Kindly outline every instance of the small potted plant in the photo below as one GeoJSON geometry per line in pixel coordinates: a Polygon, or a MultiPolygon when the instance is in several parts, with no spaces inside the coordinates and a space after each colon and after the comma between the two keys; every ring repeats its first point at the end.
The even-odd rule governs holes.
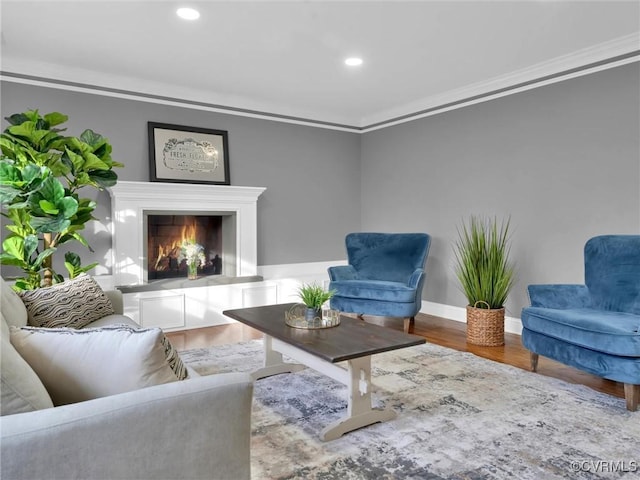
{"type": "Polygon", "coordinates": [[[322,306],[333,297],[335,291],[332,290],[328,291],[321,286],[315,283],[311,284],[303,284],[298,290],[298,294],[301,300],[307,308],[305,314],[305,319],[308,321],[312,321],[316,318],[322,318],[322,306]]]}
{"type": "Polygon", "coordinates": [[[468,225],[464,224],[458,231],[458,239],[454,245],[455,261],[456,259],[455,272],[461,287],[468,301],[467,310],[467,342],[475,345],[492,346],[504,345],[504,322],[505,312],[504,303],[514,283],[514,265],[509,259],[510,248],[509,243],[509,220],[503,221],[499,224],[495,218],[491,219],[471,216],[468,225]]]}

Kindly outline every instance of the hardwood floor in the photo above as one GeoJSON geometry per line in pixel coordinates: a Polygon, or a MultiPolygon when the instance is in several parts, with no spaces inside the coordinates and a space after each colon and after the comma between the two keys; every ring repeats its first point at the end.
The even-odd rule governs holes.
{"type": "MultiPolygon", "coordinates": [[[[529,353],[521,344],[519,335],[505,333],[505,345],[501,347],[483,347],[466,344],[465,323],[418,313],[412,333],[425,337],[428,342],[461,351],[466,351],[485,358],[524,369],[529,370],[529,353]]],[[[198,329],[167,333],[167,336],[176,349],[183,350],[208,347],[215,345],[247,341],[262,338],[261,333],[247,326],[238,323],[198,329]]],[[[572,383],[585,385],[595,390],[619,397],[624,398],[623,384],[603,379],[567,366],[541,356],[538,365],[538,374],[554,377],[572,383]]],[[[374,317],[365,317],[366,321],[399,330],[403,330],[403,320],[374,317]]]]}

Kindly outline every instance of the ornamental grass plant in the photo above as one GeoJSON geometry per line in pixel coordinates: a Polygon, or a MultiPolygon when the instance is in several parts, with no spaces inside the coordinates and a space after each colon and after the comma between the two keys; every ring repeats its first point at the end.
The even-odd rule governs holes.
{"type": "Polygon", "coordinates": [[[463,223],[462,228],[458,228],[458,238],[454,245],[455,261],[455,272],[461,287],[471,307],[497,309],[502,308],[514,283],[514,264],[509,260],[510,248],[509,232],[510,218],[499,223],[496,218],[485,218],[477,216],[470,216],[468,223],[463,223]]]}
{"type": "Polygon", "coordinates": [[[303,284],[298,290],[298,294],[302,302],[309,308],[317,310],[321,309],[323,304],[332,298],[335,292],[332,290],[328,291],[318,284],[312,283],[314,284],[303,284]]]}

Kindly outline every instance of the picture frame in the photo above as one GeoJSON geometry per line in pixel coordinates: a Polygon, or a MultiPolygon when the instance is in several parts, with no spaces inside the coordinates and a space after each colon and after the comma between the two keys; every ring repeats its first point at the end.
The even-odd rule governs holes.
{"type": "Polygon", "coordinates": [[[150,181],[155,182],[188,183],[230,185],[229,166],[228,131],[151,122],[148,122],[148,131],[150,170],[150,181]]]}

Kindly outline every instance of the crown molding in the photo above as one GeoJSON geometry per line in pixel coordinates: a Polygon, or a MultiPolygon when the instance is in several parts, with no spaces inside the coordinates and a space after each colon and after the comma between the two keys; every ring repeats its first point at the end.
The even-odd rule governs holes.
{"type": "Polygon", "coordinates": [[[262,103],[242,97],[190,90],[183,87],[139,80],[117,75],[107,75],[80,69],[62,68],[56,65],[4,56],[0,73],[0,80],[46,87],[183,107],[220,113],[357,133],[365,133],[471,105],[631,63],[640,61],[640,31],[631,34],[484,81],[423,99],[357,119],[344,118],[321,112],[300,111],[287,107],[262,103]]]}
{"type": "Polygon", "coordinates": [[[640,31],[635,33],[530,66],[526,68],[458,89],[449,91],[439,95],[426,98],[361,119],[360,126],[363,133],[418,119],[501,97],[559,82],[634,62],[640,61],[640,31]]]}
{"type": "Polygon", "coordinates": [[[13,57],[3,53],[0,80],[11,82],[92,94],[188,108],[246,117],[263,119],[350,132],[359,132],[360,128],[348,119],[322,112],[311,112],[284,106],[260,102],[242,96],[221,94],[214,92],[190,89],[177,85],[173,85],[114,74],[105,74],[89,70],[13,57]]]}

